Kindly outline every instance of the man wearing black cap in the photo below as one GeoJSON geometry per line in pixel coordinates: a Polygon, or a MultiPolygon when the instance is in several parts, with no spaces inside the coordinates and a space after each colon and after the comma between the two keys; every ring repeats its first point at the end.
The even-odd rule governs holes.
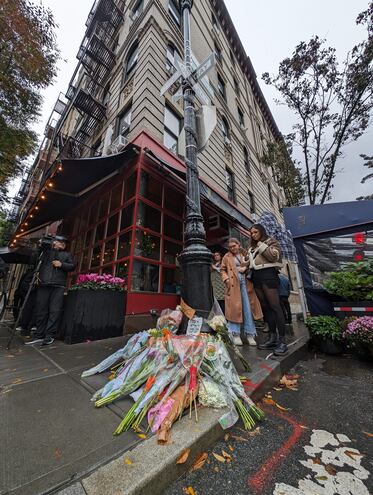
{"type": "Polygon", "coordinates": [[[65,251],[66,245],[66,238],[62,236],[55,236],[51,249],[44,250],[42,261],[38,275],[38,285],[36,297],[36,328],[35,339],[26,343],[30,345],[40,343],[45,346],[53,343],[58,329],[58,325],[63,305],[63,298],[66,285],[67,274],[75,269],[75,264],[71,254],[65,251]]]}

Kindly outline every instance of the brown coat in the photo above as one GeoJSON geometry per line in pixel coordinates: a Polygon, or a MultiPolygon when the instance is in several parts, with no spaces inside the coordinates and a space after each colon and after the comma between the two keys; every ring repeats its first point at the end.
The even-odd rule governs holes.
{"type": "MultiPolygon", "coordinates": [[[[229,251],[223,258],[221,268],[221,274],[223,282],[229,279],[229,284],[225,288],[225,315],[227,320],[232,322],[239,323],[243,323],[243,316],[240,286],[239,280],[235,263],[235,257],[229,251]]],[[[246,279],[246,285],[250,302],[252,314],[255,321],[263,318],[262,310],[251,281],[246,279]]],[[[239,255],[242,261],[242,265],[244,266],[244,259],[242,255],[239,255]]]]}

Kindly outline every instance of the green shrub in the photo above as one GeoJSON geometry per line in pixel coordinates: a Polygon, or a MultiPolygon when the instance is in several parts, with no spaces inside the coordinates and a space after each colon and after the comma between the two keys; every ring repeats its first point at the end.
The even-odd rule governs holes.
{"type": "Polygon", "coordinates": [[[307,318],[306,323],[307,326],[311,335],[312,336],[316,336],[324,338],[329,338],[335,341],[339,341],[342,340],[342,329],[341,322],[338,318],[330,316],[316,316],[307,318]]]}
{"type": "Polygon", "coordinates": [[[348,300],[353,301],[373,300],[373,260],[363,262],[349,263],[341,270],[342,271],[329,273],[329,278],[325,283],[325,288],[331,293],[343,297],[348,300]]]}

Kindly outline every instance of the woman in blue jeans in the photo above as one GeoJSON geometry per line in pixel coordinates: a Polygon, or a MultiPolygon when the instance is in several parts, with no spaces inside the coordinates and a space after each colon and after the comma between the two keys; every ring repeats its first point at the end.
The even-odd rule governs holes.
{"type": "Polygon", "coordinates": [[[232,336],[233,342],[237,345],[242,345],[242,341],[240,336],[241,324],[243,324],[243,328],[247,343],[252,346],[256,346],[255,338],[256,334],[254,319],[262,319],[262,314],[260,304],[253,289],[252,284],[247,280],[246,273],[247,266],[243,256],[240,252],[240,244],[238,240],[234,238],[230,238],[228,242],[229,252],[224,256],[221,266],[221,271],[222,279],[225,285],[225,314],[228,324],[228,328],[232,336]]]}

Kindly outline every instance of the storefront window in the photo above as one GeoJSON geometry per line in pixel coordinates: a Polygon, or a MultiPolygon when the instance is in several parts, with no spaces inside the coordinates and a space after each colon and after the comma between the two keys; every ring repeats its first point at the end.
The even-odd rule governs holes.
{"type": "Polygon", "coordinates": [[[128,273],[128,261],[124,261],[126,262],[116,264],[114,268],[114,270],[115,276],[127,279],[128,273]]]}
{"type": "Polygon", "coordinates": [[[156,232],[160,232],[161,222],[161,212],[150,206],[140,201],[138,205],[136,224],[138,226],[148,228],[156,232]]]}
{"type": "Polygon", "coordinates": [[[175,190],[168,188],[165,189],[165,194],[164,207],[174,213],[174,214],[182,217],[183,215],[183,208],[185,200],[184,199],[183,195],[178,192],[175,190]]]}
{"type": "Polygon", "coordinates": [[[125,185],[124,202],[125,202],[134,197],[136,192],[136,185],[137,173],[135,170],[125,181],[125,185]]]}
{"type": "Polygon", "coordinates": [[[79,228],[79,233],[81,233],[85,232],[88,226],[88,209],[84,209],[82,214],[80,223],[79,228]]]}
{"type": "Polygon", "coordinates": [[[156,236],[151,235],[141,230],[136,230],[136,239],[135,244],[134,255],[136,256],[158,260],[160,259],[160,238],[156,236]]]}
{"type": "Polygon", "coordinates": [[[124,230],[129,227],[132,226],[133,220],[134,203],[133,203],[121,210],[121,218],[120,231],[124,230]]]}
{"type": "Polygon", "coordinates": [[[111,265],[107,266],[106,266],[101,269],[101,273],[104,274],[108,274],[112,275],[113,271],[113,266],[111,265]]]}
{"type": "Polygon", "coordinates": [[[95,223],[97,221],[98,207],[97,203],[94,203],[91,208],[90,210],[89,219],[89,225],[91,225],[95,223]]]}
{"type": "Polygon", "coordinates": [[[141,174],[140,189],[140,195],[153,202],[160,205],[162,201],[162,184],[147,173],[143,171],[141,174]]]}
{"type": "Polygon", "coordinates": [[[133,265],[132,278],[131,289],[135,291],[158,292],[159,280],[159,266],[146,263],[138,261],[134,261],[133,265]]]}
{"type": "Polygon", "coordinates": [[[164,215],[164,229],[163,231],[165,236],[170,237],[176,240],[182,241],[183,237],[183,233],[182,222],[171,217],[167,215],[164,215]]]}
{"type": "Polygon", "coordinates": [[[120,207],[122,203],[122,183],[119,184],[113,188],[111,195],[110,207],[110,211],[113,211],[120,207]]]}
{"type": "Polygon", "coordinates": [[[91,259],[90,268],[95,267],[97,267],[101,265],[101,258],[102,248],[102,244],[95,246],[92,251],[92,255],[91,259]]]}
{"type": "Polygon", "coordinates": [[[108,212],[109,202],[110,197],[110,193],[108,191],[99,201],[98,214],[98,218],[100,219],[106,216],[108,212]]]}
{"type": "Polygon", "coordinates": [[[118,225],[119,217],[119,213],[115,213],[117,214],[111,216],[108,221],[107,228],[106,237],[110,237],[118,232],[118,225]]]}
{"type": "Polygon", "coordinates": [[[114,261],[115,257],[116,239],[117,238],[115,238],[106,242],[104,248],[103,262],[105,263],[109,263],[114,261]]]}
{"type": "Polygon", "coordinates": [[[120,259],[126,257],[130,255],[131,239],[132,235],[132,231],[129,231],[129,232],[122,234],[119,238],[118,248],[117,259],[120,259]]]}
{"type": "Polygon", "coordinates": [[[164,242],[164,251],[163,262],[166,264],[173,264],[173,265],[177,264],[177,256],[181,253],[182,249],[182,245],[176,244],[166,240],[164,242]]]}
{"type": "Polygon", "coordinates": [[[83,251],[82,261],[81,264],[80,271],[85,271],[89,268],[90,260],[89,255],[90,251],[91,250],[87,249],[83,251]]]}
{"type": "Polygon", "coordinates": [[[166,293],[181,294],[181,272],[179,268],[173,269],[167,268],[163,268],[163,283],[162,292],[166,293]]]}
{"type": "Polygon", "coordinates": [[[95,244],[104,239],[105,231],[105,222],[101,222],[103,223],[98,224],[96,228],[95,238],[94,242],[95,244]]]}
{"type": "Polygon", "coordinates": [[[88,231],[85,237],[84,245],[85,247],[89,247],[91,245],[92,241],[93,229],[89,230],[91,231],[88,231]]]}

